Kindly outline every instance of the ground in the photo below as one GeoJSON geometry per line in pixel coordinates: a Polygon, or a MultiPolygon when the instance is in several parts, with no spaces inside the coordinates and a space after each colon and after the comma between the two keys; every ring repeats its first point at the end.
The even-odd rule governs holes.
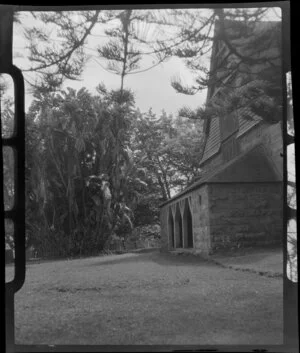
{"type": "MultiPolygon", "coordinates": [[[[224,267],[231,268],[235,270],[251,272],[270,277],[282,277],[283,271],[283,254],[282,249],[277,247],[259,248],[251,247],[253,248],[244,248],[232,250],[228,250],[208,256],[206,258],[224,267]]],[[[197,256],[197,255],[204,256],[197,252],[197,250],[181,249],[171,252],[177,255],[184,255],[192,253],[197,256]]]]}
{"type": "Polygon", "coordinates": [[[108,345],[143,344],[168,345],[196,344],[203,345],[282,344],[283,330],[283,285],[281,276],[270,277],[257,273],[240,271],[222,266],[197,256],[177,256],[156,250],[148,252],[140,252],[66,261],[58,261],[28,264],[25,285],[16,295],[16,344],[81,344],[108,345]]]}

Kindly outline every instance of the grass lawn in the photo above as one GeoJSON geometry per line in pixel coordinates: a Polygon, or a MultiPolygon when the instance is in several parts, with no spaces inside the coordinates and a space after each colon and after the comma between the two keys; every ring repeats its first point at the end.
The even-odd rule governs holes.
{"type": "Polygon", "coordinates": [[[112,344],[172,344],[226,345],[243,344],[282,344],[283,334],[283,283],[280,277],[269,278],[260,276],[254,273],[236,271],[216,265],[195,256],[174,256],[156,251],[145,253],[133,253],[64,261],[58,261],[28,264],[25,285],[16,295],[15,318],[17,344],[92,344],[97,345],[112,344]]]}
{"type": "Polygon", "coordinates": [[[267,274],[271,276],[283,276],[283,253],[282,248],[267,248],[265,249],[252,249],[236,251],[234,255],[225,254],[213,255],[212,258],[218,262],[226,266],[234,268],[234,269],[249,270],[259,273],[263,273],[267,274]]]}

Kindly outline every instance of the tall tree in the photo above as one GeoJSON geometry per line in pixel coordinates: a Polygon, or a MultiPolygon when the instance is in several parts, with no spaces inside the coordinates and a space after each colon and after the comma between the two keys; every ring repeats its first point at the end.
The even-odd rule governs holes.
{"type": "MultiPolygon", "coordinates": [[[[164,26],[174,26],[168,18],[171,14],[166,10],[132,10],[107,10],[85,11],[33,12],[20,15],[16,24],[23,32],[27,44],[25,49],[29,51],[28,64],[26,68],[23,61],[20,64],[28,83],[34,88],[46,91],[52,91],[60,87],[66,79],[79,80],[87,62],[92,58],[105,69],[115,73],[121,75],[121,87],[123,87],[124,77],[130,73],[137,73],[142,55],[151,55],[154,63],[142,68],[141,71],[147,70],[161,62],[167,57],[164,47],[153,49],[157,41],[166,42],[172,37],[163,30],[164,26]],[[31,16],[32,25],[24,27],[22,19],[31,16]],[[98,48],[88,46],[91,38],[99,43],[98,48]],[[107,68],[98,61],[103,57],[109,61],[107,68]],[[34,78],[26,73],[34,73],[34,78]],[[155,37],[154,41],[151,35],[155,37]]],[[[17,53],[16,60],[19,56],[23,57],[23,53],[17,53]]]]}
{"type": "Polygon", "coordinates": [[[181,118],[175,118],[170,115],[168,116],[164,111],[159,118],[150,110],[148,113],[139,115],[134,124],[134,137],[133,144],[136,158],[140,159],[148,174],[152,179],[156,188],[160,190],[161,199],[166,200],[170,198],[174,192],[182,190],[199,172],[198,161],[198,157],[202,143],[202,134],[201,123],[197,122],[195,123],[187,119],[181,118]]]}
{"type": "MultiPolygon", "coordinates": [[[[182,109],[181,114],[194,119],[199,117],[208,118],[221,114],[227,114],[234,110],[248,108],[250,120],[254,114],[258,114],[270,122],[277,122],[281,119],[282,113],[281,69],[280,22],[268,21],[263,21],[268,11],[265,7],[257,9],[220,9],[214,10],[201,27],[197,27],[189,34],[194,36],[195,40],[187,40],[182,47],[174,49],[174,54],[185,59],[187,67],[197,74],[194,85],[187,86],[177,78],[173,78],[172,85],[177,91],[186,94],[194,94],[203,89],[209,87],[209,96],[215,96],[208,101],[205,107],[192,111],[188,108],[182,109]],[[213,61],[209,62],[208,57],[212,55],[213,61]]],[[[182,29],[182,33],[186,33],[186,29],[182,29]]]]}
{"type": "Polygon", "coordinates": [[[93,96],[85,88],[78,91],[70,89],[56,93],[39,94],[31,105],[26,122],[26,196],[26,217],[28,238],[43,254],[53,251],[60,255],[86,253],[102,249],[113,234],[128,231],[133,225],[133,212],[137,204],[147,189],[147,179],[141,165],[134,159],[131,144],[132,122],[136,120],[133,96],[129,91],[123,90],[122,104],[120,106],[120,91],[109,91],[103,86],[99,86],[97,95],[93,96]],[[120,113],[123,119],[115,119],[120,113]],[[121,139],[117,143],[116,138],[121,139]]]}

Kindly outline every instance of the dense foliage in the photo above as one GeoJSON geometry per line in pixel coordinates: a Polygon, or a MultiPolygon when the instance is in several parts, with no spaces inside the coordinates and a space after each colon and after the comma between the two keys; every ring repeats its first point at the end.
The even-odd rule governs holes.
{"type": "MultiPolygon", "coordinates": [[[[152,112],[142,113],[136,108],[132,92],[125,90],[108,90],[102,84],[97,87],[97,94],[93,95],[84,88],[77,91],[70,88],[52,93],[37,93],[26,116],[26,217],[27,247],[33,246],[40,256],[71,256],[97,253],[108,246],[115,237],[125,238],[131,235],[134,228],[159,224],[159,204],[177,190],[183,188],[197,174],[197,154],[201,145],[201,127],[187,119],[173,118],[164,112],[158,118],[152,112]]],[[[8,209],[11,205],[14,190],[9,190],[12,180],[9,163],[5,163],[7,197],[5,199],[8,209]]],[[[12,111],[6,110],[5,129],[9,129],[13,116],[12,111]]],[[[8,162],[13,162],[9,155],[7,150],[8,162]]]]}

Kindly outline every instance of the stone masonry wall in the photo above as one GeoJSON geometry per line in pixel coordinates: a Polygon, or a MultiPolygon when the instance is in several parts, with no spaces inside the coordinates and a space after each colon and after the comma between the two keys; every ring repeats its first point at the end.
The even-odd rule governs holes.
{"type": "MultiPolygon", "coordinates": [[[[171,206],[186,198],[190,198],[191,210],[193,217],[193,230],[194,248],[209,253],[211,246],[215,249],[229,246],[229,238],[232,246],[270,243],[280,241],[282,236],[282,186],[277,183],[269,184],[261,184],[261,191],[257,191],[258,184],[216,184],[205,185],[196,190],[190,192],[162,207],[161,212],[161,237],[162,249],[171,249],[168,237],[168,213],[171,206]],[[201,206],[198,200],[201,194],[201,206]],[[207,192],[209,187],[209,197],[207,192]]],[[[274,125],[260,124],[236,139],[240,147],[240,154],[261,143],[266,147],[268,156],[272,159],[279,174],[283,174],[283,160],[280,154],[282,150],[281,124],[279,123],[274,125]]],[[[219,153],[206,162],[203,166],[203,173],[212,171],[223,163],[221,154],[219,153]]]]}
{"type": "Polygon", "coordinates": [[[209,186],[205,185],[198,189],[194,191],[191,195],[191,201],[193,220],[194,249],[196,249],[206,254],[210,252],[211,243],[210,239],[209,218],[209,208],[208,191],[208,187],[209,186]]]}
{"type": "Polygon", "coordinates": [[[209,184],[209,193],[210,227],[212,246],[212,251],[229,248],[252,246],[259,246],[275,244],[281,244],[283,233],[283,201],[282,197],[283,187],[282,183],[278,182],[272,183],[216,184],[209,184]]]}
{"type": "Polygon", "coordinates": [[[189,199],[191,209],[193,224],[193,248],[198,249],[200,252],[207,253],[210,251],[209,222],[208,195],[208,186],[204,185],[198,189],[190,192],[184,195],[179,198],[172,201],[168,204],[162,207],[160,212],[161,220],[161,250],[171,250],[170,242],[168,238],[168,217],[169,209],[174,206],[182,200],[189,199]]]}

